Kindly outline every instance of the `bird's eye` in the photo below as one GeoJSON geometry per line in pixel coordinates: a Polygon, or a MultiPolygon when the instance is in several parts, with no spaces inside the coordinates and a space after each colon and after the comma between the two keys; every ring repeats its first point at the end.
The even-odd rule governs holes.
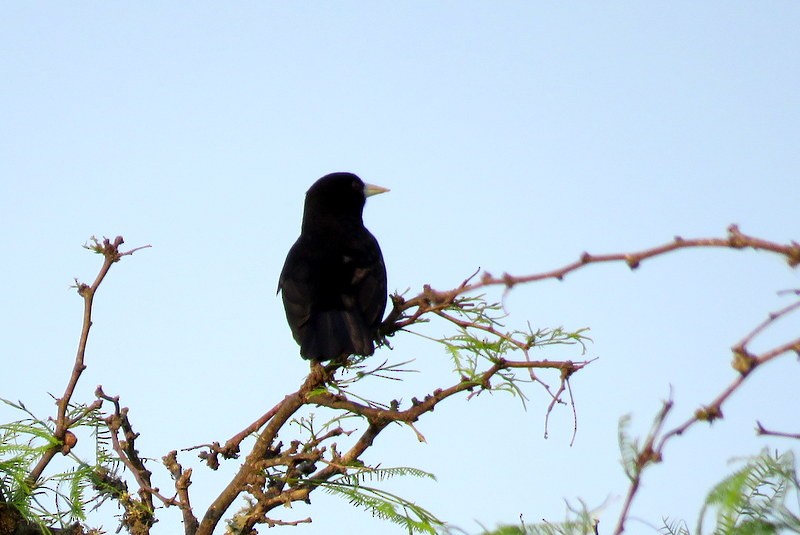
{"type": "Polygon", "coordinates": [[[353,180],[352,183],[352,188],[356,191],[362,190],[364,188],[363,187],[358,180],[353,180]]]}

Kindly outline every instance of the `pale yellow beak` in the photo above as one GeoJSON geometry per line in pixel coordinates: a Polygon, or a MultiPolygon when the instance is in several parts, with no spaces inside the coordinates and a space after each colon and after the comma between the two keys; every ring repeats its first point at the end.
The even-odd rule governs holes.
{"type": "Polygon", "coordinates": [[[387,188],[371,184],[365,183],[364,186],[364,191],[365,197],[376,195],[382,193],[391,191],[387,188]]]}

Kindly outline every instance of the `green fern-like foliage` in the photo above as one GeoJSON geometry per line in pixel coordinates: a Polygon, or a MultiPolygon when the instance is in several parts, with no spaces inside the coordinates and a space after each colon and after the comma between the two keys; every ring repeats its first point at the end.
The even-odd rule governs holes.
{"type": "Polygon", "coordinates": [[[24,413],[29,417],[22,420],[0,425],[0,490],[6,501],[6,505],[16,510],[24,520],[38,526],[46,533],[48,527],[39,514],[41,509],[38,505],[38,498],[42,493],[33,489],[27,478],[32,468],[45,451],[57,443],[52,433],[51,425],[35,417],[22,403],[16,404],[3,399],[2,402],[24,413]]]}
{"type": "MultiPolygon", "coordinates": [[[[714,486],[707,496],[699,518],[695,532],[699,535],[703,534],[703,527],[710,515],[715,515],[712,535],[770,535],[800,533],[800,517],[797,512],[800,507],[800,489],[794,455],[791,451],[779,454],[770,452],[765,449],[758,455],[747,460],[743,466],[714,486]]],[[[664,519],[660,532],[665,535],[692,535],[683,520],[664,519]]]]}
{"type": "Polygon", "coordinates": [[[785,533],[800,533],[800,517],[788,506],[788,498],[793,495],[795,499],[800,490],[794,456],[791,451],[779,454],[764,450],[757,456],[747,461],[744,466],[716,485],[708,495],[698,522],[697,533],[702,533],[702,525],[707,514],[712,510],[716,512],[716,524],[713,534],[718,535],[737,535],[785,533]]]}
{"type": "Polygon", "coordinates": [[[347,499],[352,505],[366,509],[379,518],[401,526],[409,533],[423,533],[433,535],[443,523],[431,513],[422,507],[393,493],[365,484],[369,482],[379,482],[398,476],[414,477],[424,479],[436,479],[432,474],[412,467],[394,467],[392,468],[364,468],[349,474],[342,475],[332,480],[318,483],[320,487],[327,492],[347,499]]]}
{"type": "Polygon", "coordinates": [[[513,369],[501,370],[496,374],[492,385],[484,385],[481,377],[486,364],[494,364],[504,360],[532,360],[531,351],[552,346],[579,346],[583,355],[586,350],[586,343],[592,341],[586,334],[587,328],[570,331],[561,327],[533,329],[529,324],[525,330],[507,330],[501,322],[503,318],[499,304],[487,304],[482,297],[468,298],[468,307],[463,303],[457,303],[458,307],[447,310],[453,316],[471,325],[458,327],[458,333],[435,340],[444,346],[454,365],[454,371],[465,381],[470,381],[477,387],[490,392],[507,392],[518,398],[525,408],[527,399],[520,385],[531,381],[532,375],[527,378],[523,377],[513,369]],[[485,327],[488,331],[476,326],[485,327]]]}
{"type": "Polygon", "coordinates": [[[683,520],[677,520],[668,518],[664,518],[662,527],[659,531],[664,535],[691,535],[691,534],[685,521],[683,520]]]}
{"type": "Polygon", "coordinates": [[[629,432],[631,417],[630,415],[625,415],[620,418],[618,426],[618,440],[621,456],[621,462],[624,472],[629,480],[633,480],[637,475],[640,469],[637,461],[639,454],[639,445],[638,440],[632,437],[629,432]]]}
{"type": "Polygon", "coordinates": [[[20,420],[0,425],[0,489],[7,505],[16,509],[22,519],[38,526],[43,533],[49,533],[48,526],[63,526],[86,520],[86,510],[92,499],[102,495],[102,481],[97,477],[101,468],[107,472],[114,462],[108,446],[109,438],[97,410],[87,411],[86,406],[70,406],[67,416],[72,419],[80,418],[72,428],[90,427],[96,439],[96,461],[90,464],[69,453],[70,466],[62,472],[47,474],[34,485],[28,478],[33,468],[46,451],[55,446],[61,446],[54,436],[54,425],[37,417],[27,409],[23,403],[14,403],[4,399],[0,399],[5,404],[25,414],[20,420]]]}
{"type": "MultiPolygon", "coordinates": [[[[521,515],[519,524],[513,525],[503,525],[491,530],[484,529],[481,535],[597,535],[598,529],[597,512],[589,509],[583,501],[579,501],[580,505],[576,507],[571,504],[567,503],[566,518],[562,521],[547,521],[531,524],[525,523],[521,515]]],[[[445,535],[468,534],[464,530],[448,526],[444,531],[445,535]]]]}

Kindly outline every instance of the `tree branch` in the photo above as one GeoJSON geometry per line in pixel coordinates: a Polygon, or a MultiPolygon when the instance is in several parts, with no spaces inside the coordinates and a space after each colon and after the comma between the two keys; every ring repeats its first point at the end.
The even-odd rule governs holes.
{"type": "Polygon", "coordinates": [[[257,438],[256,443],[238,472],[207,510],[197,530],[197,535],[212,535],[216,526],[233,502],[246,487],[249,479],[259,471],[262,461],[266,456],[279,431],[283,426],[306,401],[306,396],[312,391],[324,385],[330,378],[329,372],[317,363],[298,391],[285,397],[266,426],[257,438]]]}
{"type": "MultiPolygon", "coordinates": [[[[492,381],[519,393],[512,370],[527,370],[532,380],[542,383],[551,397],[545,420],[545,437],[550,413],[563,395],[569,395],[576,431],[577,416],[569,378],[592,361],[532,361],[528,351],[537,345],[538,333],[503,332],[491,316],[472,316],[471,298],[464,296],[487,287],[502,287],[507,292],[517,285],[548,279],[562,280],[566,275],[595,263],[620,262],[635,270],[643,261],[681,249],[696,248],[754,249],[782,255],[792,267],[800,265],[800,243],[780,244],[743,234],[735,224],[730,226],[724,238],[684,239],[680,237],[662,245],[631,253],[596,255],[583,253],[578,260],[550,271],[524,276],[482,274],[476,281],[474,273],[453,290],[437,291],[426,285],[421,293],[408,300],[393,294],[393,307],[381,327],[381,334],[386,337],[421,320],[431,312],[465,331],[471,329],[498,340],[498,346],[523,351],[524,361],[481,355],[488,363],[480,370],[476,360],[462,369],[465,375],[446,388],[437,388],[420,400],[413,398],[410,406],[401,410],[399,401],[383,404],[361,399],[333,378],[344,363],[314,366],[300,387],[221,446],[215,442],[200,454],[213,469],[219,463],[219,454],[226,458],[237,458],[243,439],[257,433],[256,442],[233,478],[219,494],[200,521],[193,513],[189,498],[192,470],[181,467],[174,450],[161,459],[175,481],[175,497],[167,497],[151,485],[150,473],[134,446],[136,436],[117,397],[108,397],[98,388],[99,399],[71,419],[67,414],[77,384],[85,367],[85,354],[92,321],[93,297],[114,262],[145,247],[119,252],[123,239],[97,241],[86,247],[104,256],[103,266],[91,286],[76,282],[76,288],[84,300],[83,323],[74,365],[63,395],[57,401],[54,437],[60,442],[48,449],[28,476],[33,487],[58,451],[68,452],[75,440],[69,429],[99,407],[102,399],[113,402],[115,410],[106,420],[114,449],[139,486],[140,505],[148,510],[141,524],[145,534],[154,520],[153,496],[167,507],[177,505],[182,511],[186,535],[211,535],[235,500],[245,492],[256,499],[244,512],[236,515],[237,525],[249,533],[258,522],[271,526],[307,523],[310,519],[290,521],[270,519],[266,515],[271,509],[297,501],[308,501],[310,493],[335,476],[364,468],[358,460],[387,426],[395,422],[411,425],[441,402],[462,392],[476,393],[498,388],[492,381]],[[320,406],[363,417],[368,425],[346,452],[340,455],[331,439],[352,433],[338,427],[317,435],[309,425],[310,440],[294,440],[285,448],[277,435],[304,405],[320,406]],[[554,392],[533,373],[537,369],[559,370],[560,387],[554,392]],[[316,462],[326,465],[317,471],[316,462]]],[[[666,419],[673,406],[671,398],[665,402],[636,460],[636,465],[616,533],[620,533],[638,491],[643,470],[652,463],[660,461],[665,444],[700,421],[711,421],[722,416],[722,406],[756,367],[791,352],[800,353],[800,337],[754,356],[748,349],[751,342],[778,319],[800,308],[800,301],[774,313],[732,348],[737,376],[718,396],[679,426],[664,432],[666,419]]],[[[136,512],[133,506],[121,494],[115,498],[126,507],[126,515],[136,512]]],[[[579,330],[572,341],[583,343],[579,330]]]]}
{"type": "MultiPolygon", "coordinates": [[[[101,242],[92,236],[93,245],[84,245],[84,247],[104,256],[104,261],[99,272],[91,286],[75,281],[78,293],[84,300],[83,322],[75,360],[70,378],[63,394],[57,401],[57,416],[55,422],[54,436],[60,443],[64,442],[70,427],[75,424],[77,420],[70,420],[67,416],[68,408],[78,382],[82,373],[85,369],[85,355],[89,334],[92,324],[92,307],[95,294],[113,264],[119,261],[121,257],[130,255],[139,250],[150,247],[149,245],[132,249],[126,252],[120,252],[119,247],[125,242],[121,236],[117,236],[112,243],[107,237],[101,242]]],[[[56,444],[47,450],[28,476],[29,486],[34,487],[44,471],[55,455],[62,450],[62,444],[56,444]]]]}
{"type": "MultiPolygon", "coordinates": [[[[708,404],[696,410],[694,414],[681,424],[662,433],[666,418],[673,405],[672,399],[664,403],[662,410],[656,418],[657,423],[648,435],[636,461],[636,472],[628,491],[625,503],[614,532],[618,535],[624,532],[624,524],[635,496],[638,491],[641,474],[650,464],[661,462],[665,448],[669,442],[700,422],[712,423],[716,419],[723,417],[723,404],[740,388],[755,369],[772,360],[791,353],[800,354],[800,338],[778,345],[759,354],[752,354],[748,347],[754,339],[781,318],[800,308],[800,300],[776,312],[769,314],[767,319],[759,324],[739,342],[732,347],[733,359],[732,366],[739,374],[708,404]]],[[[765,431],[759,422],[758,427],[759,434],[765,431]]]]}
{"type": "Polygon", "coordinates": [[[783,256],[792,268],[800,264],[800,244],[793,241],[788,244],[781,244],[747,235],[741,232],[737,225],[730,225],[727,230],[728,235],[724,238],[705,238],[687,239],[677,236],[670,242],[652,248],[630,253],[618,253],[595,255],[586,252],[582,254],[578,260],[553,270],[525,276],[514,276],[507,273],[498,278],[485,271],[478,282],[470,283],[471,277],[462,282],[458,287],[448,291],[436,291],[426,285],[422,293],[408,300],[398,295],[392,295],[393,308],[381,326],[382,335],[388,336],[416,322],[425,313],[442,311],[455,302],[457,297],[486,287],[503,286],[508,291],[517,285],[551,279],[562,280],[570,273],[582,269],[591,264],[604,263],[625,263],[631,269],[637,269],[643,261],[681,249],[700,248],[752,249],[758,251],[770,252],[783,256]],[[411,309],[415,310],[408,314],[411,309]]]}

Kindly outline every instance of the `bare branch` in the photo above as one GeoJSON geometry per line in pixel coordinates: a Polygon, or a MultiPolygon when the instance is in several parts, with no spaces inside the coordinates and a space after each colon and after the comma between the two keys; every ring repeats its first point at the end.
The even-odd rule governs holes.
{"type": "Polygon", "coordinates": [[[756,431],[758,435],[763,436],[772,436],[800,440],[800,433],[791,433],[768,430],[760,422],[756,421],[757,427],[756,431]]]}
{"type": "Polygon", "coordinates": [[[784,257],[790,266],[795,267],[800,264],[800,243],[781,244],[746,235],[740,231],[737,225],[730,225],[727,230],[728,236],[724,238],[707,238],[687,239],[677,236],[672,241],[662,245],[636,252],[595,255],[584,252],[578,260],[557,269],[527,276],[515,276],[508,274],[496,278],[486,271],[478,282],[470,283],[471,277],[467,279],[458,287],[448,291],[436,291],[426,285],[423,292],[412,298],[407,300],[398,295],[392,296],[394,307],[381,326],[382,333],[387,336],[416,322],[423,314],[445,310],[458,296],[488,287],[503,286],[508,290],[517,285],[550,279],[563,280],[566,275],[595,263],[624,263],[631,269],[637,269],[643,261],[681,249],[704,248],[750,249],[775,253],[784,257]],[[414,309],[410,315],[405,312],[414,309]]]}
{"type": "MultiPolygon", "coordinates": [[[[108,238],[104,238],[102,242],[93,237],[93,245],[83,246],[103,255],[104,261],[99,272],[91,286],[76,281],[76,286],[78,293],[84,300],[83,322],[73,369],[63,395],[56,402],[58,408],[54,436],[58,441],[63,442],[70,427],[78,421],[68,419],[67,414],[68,408],[78,382],[82,373],[85,369],[85,354],[88,341],[89,332],[92,325],[92,307],[95,294],[113,264],[123,256],[131,255],[137,251],[151,246],[140,247],[121,253],[118,248],[125,242],[121,236],[117,236],[112,243],[108,238]]],[[[48,449],[30,473],[28,479],[30,485],[34,487],[44,471],[55,455],[62,450],[61,445],[55,445],[48,449]]]]}
{"type": "Polygon", "coordinates": [[[177,501],[182,513],[185,533],[191,535],[195,533],[199,525],[198,520],[194,514],[191,505],[188,489],[191,484],[192,468],[184,470],[177,460],[177,451],[173,450],[162,458],[163,463],[173,477],[178,499],[177,501]]]}

